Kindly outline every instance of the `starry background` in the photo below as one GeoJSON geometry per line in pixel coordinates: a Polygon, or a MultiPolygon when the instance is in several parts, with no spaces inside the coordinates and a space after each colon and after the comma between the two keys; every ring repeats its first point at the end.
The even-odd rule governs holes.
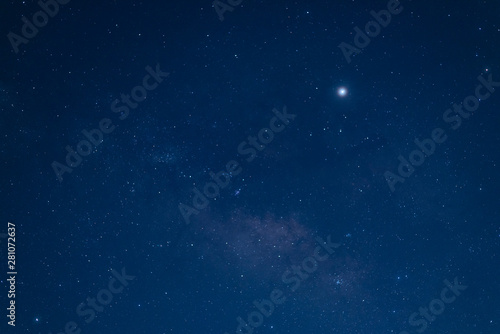
{"type": "Polygon", "coordinates": [[[428,326],[426,333],[500,333],[498,246],[500,240],[498,192],[500,97],[496,91],[457,131],[447,131],[448,139],[393,193],[384,178],[385,171],[397,172],[399,154],[406,156],[415,149],[414,138],[428,138],[435,127],[443,127],[442,112],[473,92],[479,75],[490,75],[499,82],[500,3],[497,1],[401,1],[403,11],[348,64],[338,46],[342,42],[353,44],[355,26],[363,27],[371,19],[369,11],[386,9],[387,1],[244,1],[220,20],[210,1],[72,1],[59,7],[59,13],[15,54],[6,35],[11,31],[20,35],[23,15],[30,19],[40,8],[36,1],[5,1],[1,6],[0,134],[1,172],[0,278],[2,314],[1,333],[60,333],[68,321],[76,322],[81,333],[235,333],[238,315],[246,320],[255,299],[267,298],[274,288],[283,289],[287,298],[253,333],[298,333],[311,332],[352,333],[418,333],[407,318],[439,296],[445,281],[456,278],[469,287],[428,326]],[[60,183],[51,167],[52,161],[64,162],[66,145],[74,146],[84,138],[80,131],[94,129],[102,118],[110,118],[117,128],[60,183]],[[227,161],[238,158],[243,170],[187,225],[178,209],[179,203],[191,205],[194,190],[210,181],[209,173],[223,170],[227,161]],[[293,294],[280,279],[283,272],[312,254],[318,237],[328,237],[342,245],[293,294]],[[237,154],[238,144],[268,125],[274,108],[283,109],[297,117],[250,163],[237,154]],[[122,121],[110,108],[111,102],[141,83],[148,66],[157,66],[170,75],[122,121]],[[135,277],[90,324],[76,314],[76,307],[108,285],[112,272],[124,268],[135,277]],[[7,222],[16,223],[17,271],[16,328],[7,325],[7,222]],[[347,96],[337,95],[338,87],[346,87],[347,96]]]}

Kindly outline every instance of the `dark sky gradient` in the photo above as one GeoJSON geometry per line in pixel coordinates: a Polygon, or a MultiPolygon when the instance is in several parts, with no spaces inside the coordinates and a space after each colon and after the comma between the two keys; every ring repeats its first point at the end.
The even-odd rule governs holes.
{"type": "Polygon", "coordinates": [[[72,1],[59,7],[58,13],[15,53],[7,36],[10,32],[21,34],[23,15],[30,20],[40,8],[36,1],[7,1],[1,5],[0,135],[1,169],[0,200],[1,316],[0,333],[58,334],[70,320],[78,324],[79,333],[249,333],[248,329],[237,332],[238,320],[257,310],[252,301],[268,299],[275,288],[283,291],[285,299],[252,334],[345,333],[405,334],[409,333],[498,334],[500,330],[499,242],[500,86],[454,131],[443,119],[444,112],[475,92],[479,76],[500,83],[500,3],[495,1],[400,1],[401,12],[348,63],[338,44],[354,44],[355,25],[363,30],[371,12],[386,9],[388,1],[242,1],[220,21],[211,1],[72,1]],[[115,129],[60,182],[51,165],[55,161],[64,164],[67,144],[74,148],[103,119],[110,119],[115,129]],[[403,183],[398,183],[392,192],[384,175],[389,171],[397,175],[400,155],[406,159],[417,147],[414,141],[428,139],[435,128],[442,128],[448,136],[403,183]],[[194,191],[213,181],[209,172],[228,178],[226,163],[237,160],[240,173],[234,172],[227,185],[186,223],[179,209],[179,203],[192,207],[194,191]],[[16,223],[16,327],[7,325],[7,222],[16,223]],[[167,74],[123,120],[111,108],[113,102],[143,83],[143,78],[157,67],[167,74]],[[121,270],[134,277],[94,319],[76,314],[77,307],[107,288],[121,270]],[[341,245],[292,291],[293,284],[283,282],[283,273],[311,257],[327,238],[341,245]],[[421,307],[428,307],[454,279],[468,287],[433,320],[416,326],[409,323],[409,317],[421,307]],[[253,148],[259,154],[252,160],[240,149],[251,149],[249,136],[258,136],[271,122],[284,128],[266,145],[253,148]],[[287,124],[275,117],[284,111],[294,115],[287,124]],[[349,90],[344,98],[335,93],[340,86],[349,90]]]}

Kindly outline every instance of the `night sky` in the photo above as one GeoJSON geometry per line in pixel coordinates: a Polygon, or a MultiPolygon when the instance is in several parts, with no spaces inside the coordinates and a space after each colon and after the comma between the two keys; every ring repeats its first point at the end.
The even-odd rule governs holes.
{"type": "Polygon", "coordinates": [[[419,1],[402,0],[278,1],[223,0],[189,1],[44,1],[7,1],[1,4],[0,141],[1,161],[0,210],[0,333],[67,334],[141,333],[288,334],[318,333],[383,334],[447,333],[500,334],[499,203],[500,123],[500,2],[491,0],[419,1]],[[8,238],[15,229],[15,289],[8,273],[8,238]],[[15,322],[7,317],[12,300],[15,304],[15,322]]]}

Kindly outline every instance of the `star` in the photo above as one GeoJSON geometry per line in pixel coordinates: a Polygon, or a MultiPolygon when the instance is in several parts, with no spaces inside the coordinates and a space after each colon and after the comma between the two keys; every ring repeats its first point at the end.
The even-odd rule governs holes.
{"type": "Polygon", "coordinates": [[[347,88],[343,86],[342,86],[338,88],[337,89],[337,94],[339,97],[343,97],[347,96],[348,92],[347,88]]]}

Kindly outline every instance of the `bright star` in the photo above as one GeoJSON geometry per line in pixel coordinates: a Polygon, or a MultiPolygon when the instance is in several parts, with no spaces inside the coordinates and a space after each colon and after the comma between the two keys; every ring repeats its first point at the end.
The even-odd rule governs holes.
{"type": "Polygon", "coordinates": [[[346,87],[339,87],[337,90],[337,95],[340,97],[345,97],[348,93],[348,91],[346,87]]]}

